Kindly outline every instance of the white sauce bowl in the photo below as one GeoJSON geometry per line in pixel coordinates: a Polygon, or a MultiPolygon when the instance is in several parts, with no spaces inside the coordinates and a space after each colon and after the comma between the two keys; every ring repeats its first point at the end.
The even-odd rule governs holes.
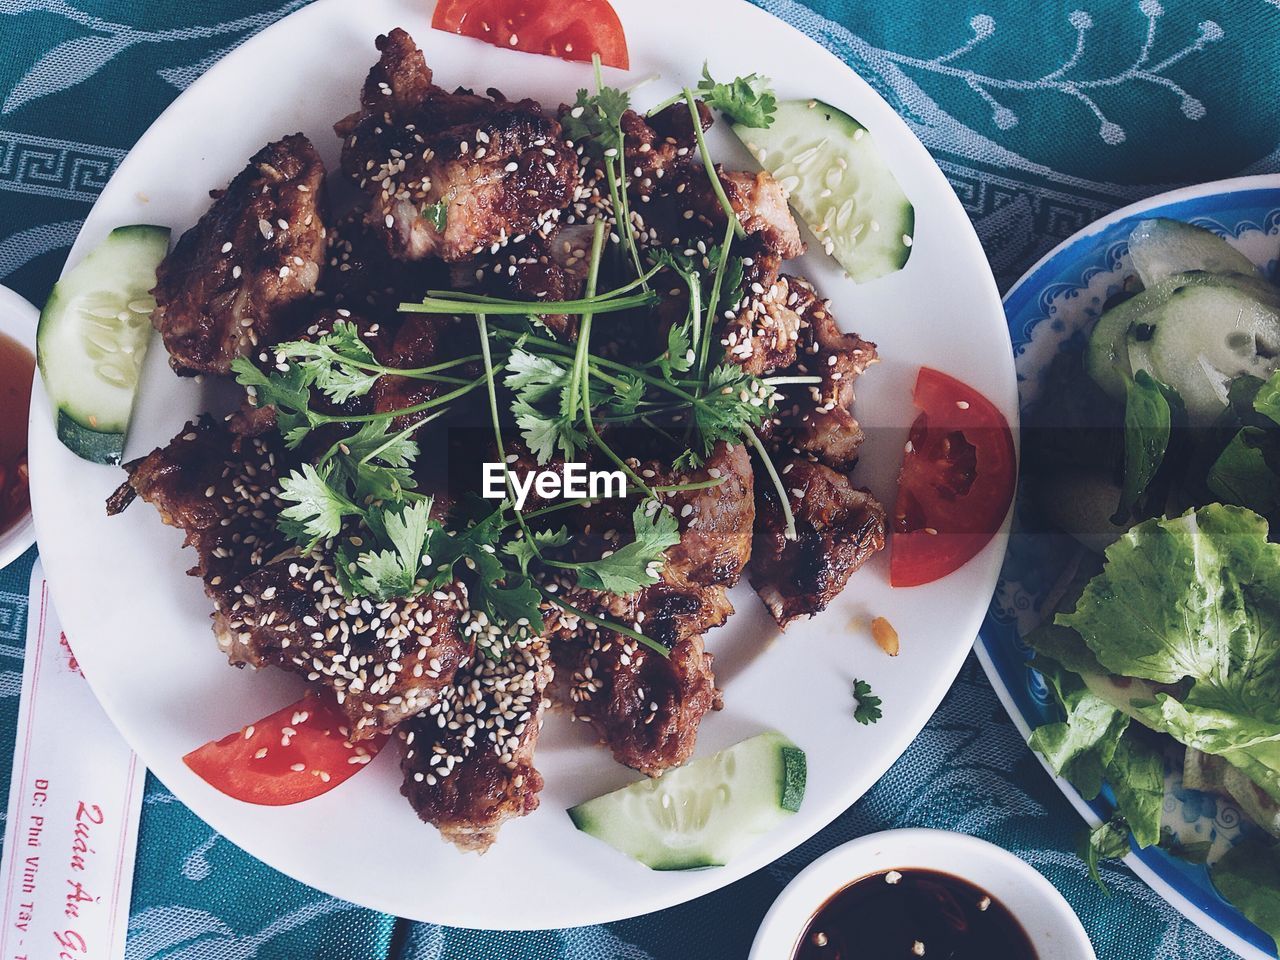
{"type": "Polygon", "coordinates": [[[1042,874],[1017,856],[989,842],[959,833],[928,829],[900,829],[868,835],[833,849],[806,868],[783,890],[763,920],[752,947],[749,960],[790,960],[811,919],[836,892],[864,876],[895,870],[924,869],[950,874],[980,887],[1005,906],[1022,926],[1041,960],[1097,960],[1088,935],[1067,901],[1042,874]]]}
{"type": "MultiPolygon", "coordinates": [[[[39,311],[22,297],[5,287],[0,286],[0,333],[11,338],[35,354],[37,326],[39,311]]],[[[25,552],[35,541],[35,529],[29,508],[27,513],[0,534],[0,568],[7,566],[25,552]]],[[[12,416],[10,411],[0,411],[0,416],[12,416]]]]}

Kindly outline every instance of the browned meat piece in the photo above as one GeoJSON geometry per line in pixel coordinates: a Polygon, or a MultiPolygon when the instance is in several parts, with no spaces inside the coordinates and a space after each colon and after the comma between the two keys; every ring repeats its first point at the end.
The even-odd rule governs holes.
{"type": "MultiPolygon", "coordinates": [[[[430,315],[407,314],[391,341],[389,349],[383,348],[377,351],[381,362],[404,369],[428,366],[441,361],[441,339],[458,323],[451,318],[443,318],[430,315]]],[[[375,412],[384,413],[417,405],[449,391],[442,383],[393,375],[383,375],[375,383],[371,391],[375,412]]],[[[401,430],[430,416],[431,410],[396,417],[392,429],[401,430]]]]}
{"type": "Polygon", "coordinates": [[[286,546],[274,527],[280,504],[274,493],[278,460],[285,454],[279,436],[274,431],[255,437],[239,436],[206,415],[188,425],[166,446],[125,465],[129,477],[109,502],[108,513],[119,513],[138,495],[157,508],[163,521],[186,532],[184,545],[194,547],[197,565],[188,572],[203,579],[208,595],[218,604],[225,602],[231,591],[246,576],[269,562],[286,546]]]}
{"type": "MultiPolygon", "coordinates": [[[[704,651],[702,635],[723,623],[733,611],[724,589],[737,581],[749,555],[755,510],[750,460],[744,448],[720,443],[700,470],[678,473],[657,460],[641,461],[636,468],[649,484],[662,485],[697,482],[723,477],[725,481],[716,487],[667,493],[663,503],[679,520],[682,542],[669,549],[658,583],[625,597],[569,589],[569,601],[587,612],[633,628],[671,651],[666,659],[630,637],[599,628],[562,611],[556,625],[553,653],[577,718],[592,723],[617,760],[651,775],[684,762],[691,755],[702,716],[721,705],[712,672],[712,657],[704,651]]],[[[607,550],[615,550],[631,538],[631,503],[613,499],[573,513],[569,552],[577,559],[600,556],[607,550]]]]}
{"type": "MultiPolygon", "coordinates": [[[[708,247],[722,242],[727,219],[709,180],[698,149],[691,116],[685,103],[676,103],[648,119],[629,111],[623,118],[624,146],[632,209],[640,240],[645,243],[693,249],[700,240],[708,247]]],[[[717,164],[718,176],[747,236],[735,245],[735,252],[745,257],[746,281],[767,288],[776,280],[781,261],[799,256],[805,248],[781,187],[768,172],[726,171],[717,164]]],[[[699,102],[699,114],[704,131],[712,125],[711,112],[699,102]]]]}
{"type": "Polygon", "coordinates": [[[452,681],[459,664],[471,654],[471,643],[461,634],[469,618],[465,592],[456,586],[424,595],[381,602],[342,597],[331,566],[318,556],[301,556],[296,551],[246,578],[232,589],[233,596],[215,616],[215,631],[220,645],[233,664],[272,665],[303,675],[311,682],[331,689],[352,723],[352,740],[360,740],[384,732],[431,705],[452,681]]]}
{"type": "Polygon", "coordinates": [[[517,642],[507,659],[496,663],[478,654],[459,670],[454,683],[429,709],[403,724],[399,734],[404,745],[401,766],[404,776],[402,791],[422,819],[438,827],[443,837],[464,850],[484,851],[493,843],[503,822],[530,813],[538,806],[543,779],[532,763],[546,701],[545,692],[553,673],[546,640],[534,639],[517,642]]]}
{"type": "Polygon", "coordinates": [[[847,477],[823,465],[800,457],[784,461],[774,458],[789,493],[789,501],[796,520],[797,540],[785,539],[785,522],[775,486],[767,482],[757,483],[757,533],[748,570],[749,580],[781,628],[800,616],[811,616],[821,611],[843,590],[853,572],[885,544],[885,510],[869,492],[854,487],[847,477]]]}
{"type": "MultiPolygon", "coordinates": [[[[331,568],[317,556],[305,556],[276,532],[275,521],[281,507],[275,487],[286,460],[276,434],[242,439],[222,425],[204,417],[164,447],[129,465],[129,487],[157,508],[165,522],[183,529],[198,558],[191,573],[202,577],[214,605],[214,632],[221,649],[235,665],[277,665],[332,690],[352,721],[352,739],[371,737],[427,707],[451,680],[458,663],[470,655],[472,642],[462,636],[469,617],[464,590],[455,587],[419,597],[378,603],[341,597],[331,568]]],[[[110,505],[118,511],[131,499],[122,489],[110,505]]]]}
{"type": "Polygon", "coordinates": [[[702,716],[722,705],[712,672],[712,656],[704,651],[702,633],[723,623],[733,611],[722,587],[676,587],[665,580],[628,597],[573,595],[574,605],[641,631],[671,649],[665,658],[629,637],[592,626],[562,612],[553,644],[553,655],[575,719],[591,723],[618,761],[652,776],[685,762],[692,754],[702,716]]]}
{"type": "Polygon", "coordinates": [[[786,277],[781,280],[789,285],[788,305],[801,320],[798,361],[787,373],[821,376],[822,384],[789,388],[793,397],[799,396],[790,403],[781,402],[770,432],[771,445],[809,456],[838,471],[848,473],[857,462],[859,450],[865,436],[853,413],[855,380],[878,359],[876,345],[853,334],[842,333],[826,301],[820,300],[811,285],[799,278],[786,277]]]}
{"type": "Polygon", "coordinates": [[[263,147],[223,191],[214,191],[215,202],[206,214],[184,235],[158,268],[153,322],[162,335],[173,368],[180,373],[228,373],[233,358],[250,354],[257,344],[271,344],[289,337],[296,322],[290,308],[316,289],[325,250],[323,192],[325,171],[320,157],[304,135],[295,134],[263,147]]]}
{"type": "Polygon", "coordinates": [[[443,289],[450,286],[448,270],[439,262],[413,263],[393,258],[387,251],[383,230],[376,230],[366,222],[362,213],[357,210],[329,229],[325,268],[321,276],[318,293],[329,303],[369,314],[384,322],[395,319],[400,302],[421,301],[429,289],[443,289]]]}
{"type": "MultiPolygon", "coordinates": [[[[651,203],[654,196],[666,196],[668,184],[673,190],[700,173],[705,181],[705,173],[697,146],[691,115],[682,101],[668,107],[652,117],[647,118],[632,110],[625,111],[621,119],[627,173],[637,197],[650,196],[650,200],[640,202],[651,203]]],[[[700,123],[705,132],[714,122],[710,111],[703,102],[698,101],[700,123]]],[[[570,108],[562,107],[562,113],[570,108]]]]}
{"type": "Polygon", "coordinates": [[[791,259],[801,255],[805,248],[796,222],[789,208],[786,194],[779,183],[765,170],[753,174],[744,171],[726,172],[720,171],[720,176],[727,197],[748,236],[755,236],[767,250],[785,259],[791,259]]]}
{"type": "Polygon", "coordinates": [[[664,575],[671,583],[732,586],[737,583],[750,555],[755,512],[754,481],[750,457],[744,445],[718,442],[703,467],[662,481],[666,483],[692,483],[718,479],[722,481],[718,486],[697,490],[675,491],[663,499],[681,519],[681,542],[668,550],[664,575]]]}
{"type": "Polygon", "coordinates": [[[456,262],[551,226],[575,196],[581,182],[575,153],[562,142],[560,125],[531,100],[512,102],[465,93],[450,94],[433,84],[431,72],[411,37],[399,28],[376,41],[382,57],[370,72],[362,99],[362,110],[339,123],[336,128],[343,137],[342,164],[345,172],[372,198],[367,221],[383,234],[388,249],[397,258],[412,260],[434,257],[456,262]],[[443,229],[437,226],[427,208],[444,203],[443,229]]]}
{"type": "Polygon", "coordinates": [[[791,366],[796,362],[801,329],[804,323],[796,310],[797,297],[787,277],[781,277],[767,288],[760,287],[760,293],[750,291],[736,307],[734,317],[721,325],[719,331],[727,360],[743,367],[746,372],[754,376],[764,376],[791,366]]]}
{"type": "MultiPolygon", "coordinates": [[[[546,237],[536,233],[518,244],[511,244],[496,255],[482,256],[477,262],[475,275],[477,287],[491,295],[511,299],[548,302],[577,299],[583,292],[590,242],[590,230],[585,235],[575,227],[558,230],[546,237]]],[[[560,339],[566,341],[576,340],[578,315],[541,315],[541,322],[560,339]]]]}

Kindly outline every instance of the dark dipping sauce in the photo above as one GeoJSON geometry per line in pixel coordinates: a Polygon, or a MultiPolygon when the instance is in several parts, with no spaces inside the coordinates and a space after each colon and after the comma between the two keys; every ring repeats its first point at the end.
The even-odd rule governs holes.
{"type": "Polygon", "coordinates": [[[810,922],[793,955],[793,960],[954,960],[1037,960],[1037,952],[1020,924],[1006,907],[979,887],[949,874],[923,869],[897,869],[865,877],[841,889],[822,906],[810,922]]]}
{"type": "Polygon", "coordinates": [[[0,533],[4,532],[29,511],[27,449],[28,414],[35,362],[32,353],[10,337],[0,333],[0,533]]]}

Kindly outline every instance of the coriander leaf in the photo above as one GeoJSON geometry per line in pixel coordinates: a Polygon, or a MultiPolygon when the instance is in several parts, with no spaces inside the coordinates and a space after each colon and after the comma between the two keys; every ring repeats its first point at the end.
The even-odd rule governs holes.
{"type": "MultiPolygon", "coordinates": [[[[568,459],[587,445],[587,439],[576,419],[566,416],[569,392],[572,388],[570,369],[557,360],[518,348],[512,351],[506,365],[507,373],[503,383],[516,394],[516,399],[512,406],[512,412],[527,446],[539,464],[546,464],[560,451],[568,459]]],[[[598,399],[593,383],[593,401],[598,399]]]]}
{"type": "Polygon", "coordinates": [[[417,487],[411,465],[420,453],[411,428],[396,433],[390,432],[394,418],[389,415],[362,423],[358,431],[333,443],[322,460],[326,467],[329,484],[347,492],[352,502],[361,505],[382,502],[396,503],[404,498],[404,493],[417,487]]]}
{"type": "Polygon", "coordinates": [[[377,462],[393,467],[406,467],[416,460],[419,453],[418,443],[413,439],[413,427],[394,434],[390,432],[394,417],[388,416],[363,423],[359,431],[343,440],[342,445],[346,447],[344,454],[350,458],[362,462],[377,462]]]}
{"type": "Polygon", "coordinates": [[[853,683],[853,695],[855,702],[854,718],[859,723],[864,725],[876,723],[882,716],[881,706],[882,700],[873,694],[870,684],[860,679],[855,679],[853,683]]]}
{"type": "Polygon", "coordinates": [[[674,379],[673,374],[687,372],[693,365],[692,345],[687,324],[674,324],[668,332],[667,350],[654,362],[664,378],[670,381],[674,379]]]}
{"type": "Polygon", "coordinates": [[[610,150],[620,153],[623,147],[623,139],[620,128],[621,118],[629,107],[629,96],[626,92],[604,86],[596,95],[589,95],[586,89],[579,89],[574,104],[561,120],[565,137],[573,142],[582,144],[592,149],[593,153],[602,154],[610,150]]]}
{"type": "Polygon", "coordinates": [[[1108,892],[1099,872],[1099,864],[1101,860],[1122,858],[1130,852],[1128,832],[1121,818],[1115,817],[1090,830],[1084,837],[1078,852],[1087,865],[1090,876],[1103,892],[1108,892]]]}
{"type": "Polygon", "coordinates": [[[507,572],[501,585],[493,582],[479,582],[470,590],[472,608],[484,611],[490,620],[511,631],[542,623],[540,606],[541,594],[528,578],[507,572]]]}
{"type": "Polygon", "coordinates": [[[352,575],[352,581],[357,586],[358,595],[373,597],[381,602],[393,597],[407,595],[412,587],[412,579],[406,585],[404,571],[399,558],[390,550],[364,552],[357,557],[356,564],[364,572],[352,575]]]}
{"type": "Polygon", "coordinates": [[[1064,721],[1044,724],[1033,731],[1028,745],[1044,758],[1054,773],[1067,779],[1089,801],[1100,793],[1106,770],[1112,761],[1119,741],[1130,721],[1129,717],[1091,692],[1080,677],[1043,658],[1038,658],[1034,664],[1049,683],[1066,715],[1064,721]]]}
{"type": "Polygon", "coordinates": [[[305,533],[305,540],[298,540],[309,551],[321,540],[337,536],[341,531],[344,517],[361,515],[361,510],[340,492],[329,485],[312,464],[305,463],[280,481],[280,498],[290,504],[281,511],[281,517],[297,522],[305,533]]]}
{"type": "Polygon", "coordinates": [[[441,199],[435,203],[422,206],[422,215],[434,228],[438,232],[443,233],[446,228],[448,220],[448,201],[441,199]]]}
{"type": "Polygon", "coordinates": [[[688,449],[677,457],[673,464],[673,468],[677,473],[684,472],[689,472],[697,469],[705,464],[706,457],[692,449],[688,449]]]}
{"type": "Polygon", "coordinates": [[[769,85],[770,79],[753,73],[745,77],[738,77],[728,84],[717,83],[710,75],[708,65],[704,62],[703,77],[697,86],[697,93],[707,105],[726,115],[732,122],[755,128],[765,128],[772,124],[777,105],[775,96],[769,85]]]}
{"type": "Polygon", "coordinates": [[[361,337],[358,327],[350,321],[338,320],[330,331],[313,342],[297,341],[278,345],[273,349],[278,356],[293,360],[307,371],[313,384],[336,404],[343,404],[354,398],[366,395],[380,376],[379,372],[366,369],[365,365],[376,365],[376,359],[367,343],[361,337]]]}
{"type": "Polygon", "coordinates": [[[1210,866],[1210,877],[1218,892],[1250,920],[1269,934],[1280,945],[1280,851],[1274,843],[1256,838],[1249,838],[1235,845],[1210,866]]]}
{"type": "Polygon", "coordinates": [[[275,370],[269,375],[261,370],[247,357],[238,357],[231,363],[238,382],[252,393],[256,407],[275,407],[277,428],[284,438],[288,448],[295,449],[305,440],[316,423],[310,412],[310,390],[314,374],[297,364],[288,364],[286,371],[275,370]]]}
{"type": "Polygon", "coordinates": [[[1143,848],[1159,842],[1165,788],[1163,756],[1145,741],[1135,737],[1131,731],[1124,735],[1115,747],[1114,755],[1106,771],[1106,777],[1115,795],[1117,813],[1123,817],[1138,846],[1143,848]]]}
{"type": "Polygon", "coordinates": [[[434,529],[430,515],[433,503],[432,497],[426,497],[398,510],[385,510],[382,514],[383,526],[405,570],[415,575],[424,562],[423,558],[428,546],[428,539],[434,529]]]}
{"type": "Polygon", "coordinates": [[[698,452],[704,457],[710,455],[715,443],[722,440],[729,443],[740,442],[746,429],[758,427],[767,416],[771,415],[775,395],[773,389],[757,379],[746,374],[735,364],[723,363],[711,370],[701,402],[693,406],[694,423],[697,433],[698,452]]]}
{"type": "Polygon", "coordinates": [[[1270,432],[1253,427],[1243,427],[1234,436],[1210,468],[1206,483],[1213,495],[1226,503],[1242,506],[1267,516],[1275,515],[1280,509],[1280,477],[1271,464],[1280,464],[1280,450],[1270,432]]]}
{"type": "MultiPolygon", "coordinates": [[[[510,632],[541,622],[540,604],[541,596],[529,579],[520,572],[505,568],[499,558],[497,545],[505,524],[505,508],[501,506],[480,515],[474,522],[460,530],[441,531],[430,539],[431,569],[435,573],[428,582],[431,587],[442,587],[460,577],[468,583],[471,610],[483,614],[500,629],[510,632]],[[464,569],[454,569],[460,561],[464,569]]],[[[466,504],[478,512],[486,502],[466,504]]],[[[498,651],[486,647],[485,655],[496,656],[498,651]]]]}
{"type": "Polygon", "coordinates": [[[634,509],[632,516],[635,538],[605,558],[573,564],[578,585],[587,589],[603,591],[623,596],[634,593],[659,581],[657,575],[665,561],[665,549],[680,543],[679,522],[671,511],[660,507],[650,515],[643,502],[634,509]]]}
{"type": "Polygon", "coordinates": [[[506,386],[529,404],[536,404],[560,392],[570,381],[570,372],[567,366],[548,356],[533,354],[522,348],[512,349],[506,364],[507,374],[503,381],[506,386]]]}
{"type": "Polygon", "coordinates": [[[1126,382],[1126,399],[1124,419],[1124,475],[1121,499],[1114,522],[1121,523],[1128,518],[1139,499],[1152,482],[1165,458],[1175,417],[1174,406],[1181,405],[1176,393],[1152,377],[1144,370],[1139,370],[1135,376],[1126,382]]]}
{"type": "Polygon", "coordinates": [[[527,575],[530,563],[543,550],[566,545],[569,537],[566,527],[562,526],[555,530],[532,531],[532,539],[524,538],[510,541],[503,546],[503,551],[517,560],[521,573],[527,575]]]}
{"type": "MultiPolygon", "coordinates": [[[[604,403],[604,408],[609,415],[618,416],[625,416],[634,414],[646,391],[646,384],[639,378],[623,373],[618,373],[615,378],[620,381],[621,385],[612,385],[613,392],[604,403]]],[[[597,380],[593,379],[590,384],[594,391],[597,384],[597,380]]]]}
{"type": "Polygon", "coordinates": [[[515,421],[528,448],[540,465],[544,465],[555,457],[558,449],[567,460],[588,445],[588,437],[577,425],[577,421],[560,412],[553,413],[537,409],[523,400],[518,400],[511,406],[515,421]]]}

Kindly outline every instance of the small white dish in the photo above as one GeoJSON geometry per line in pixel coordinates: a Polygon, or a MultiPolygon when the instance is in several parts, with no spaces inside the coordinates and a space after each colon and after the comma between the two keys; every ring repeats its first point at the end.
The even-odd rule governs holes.
{"type": "MultiPolygon", "coordinates": [[[[0,335],[8,336],[35,354],[37,326],[39,311],[21,296],[5,287],[0,286],[0,335]]],[[[7,566],[24,553],[35,541],[35,528],[29,507],[26,515],[0,533],[0,568],[7,566]]]]}
{"type": "Polygon", "coordinates": [[[763,920],[752,947],[748,960],[787,960],[794,955],[800,939],[814,914],[837,892],[860,878],[894,869],[925,869],[951,874],[984,889],[1019,921],[1037,952],[1038,960],[1097,960],[1086,931],[1068,903],[1044,876],[1017,856],[987,841],[954,832],[929,829],[900,829],[868,835],[835,848],[798,874],[779,896],[763,920]]]}

